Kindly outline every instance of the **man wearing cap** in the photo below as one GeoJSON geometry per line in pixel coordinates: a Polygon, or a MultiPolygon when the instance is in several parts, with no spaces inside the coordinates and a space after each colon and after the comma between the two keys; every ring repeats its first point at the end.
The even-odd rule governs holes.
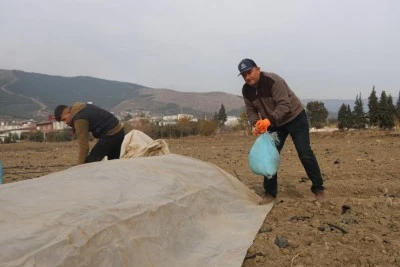
{"type": "MultiPolygon", "coordinates": [[[[309,127],[306,113],[299,99],[291,90],[283,78],[274,73],[262,72],[253,60],[245,58],[241,61],[238,66],[239,71],[245,82],[242,89],[242,92],[249,121],[253,128],[253,133],[257,135],[264,133],[268,129],[269,132],[276,132],[280,141],[276,148],[280,152],[288,135],[291,136],[298,154],[300,160],[308,176],[312,183],[311,190],[314,194],[318,202],[325,202],[323,180],[317,160],[311,148],[310,143],[309,127]]],[[[259,204],[266,204],[274,201],[277,194],[277,174],[270,178],[264,177],[264,185],[265,195],[259,204]]]]}
{"type": "Polygon", "coordinates": [[[54,112],[55,118],[58,121],[62,121],[71,126],[78,139],[79,149],[78,160],[78,164],[100,161],[106,156],[111,160],[120,158],[121,145],[125,136],[123,126],[113,114],[95,105],[76,102],[72,106],[60,105],[57,106],[54,112]],[[92,132],[93,137],[99,139],[89,154],[89,132],[92,132]]]}

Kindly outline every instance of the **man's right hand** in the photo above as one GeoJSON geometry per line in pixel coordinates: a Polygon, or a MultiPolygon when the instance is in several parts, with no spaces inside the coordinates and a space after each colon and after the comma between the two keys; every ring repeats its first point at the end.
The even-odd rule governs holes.
{"type": "Polygon", "coordinates": [[[270,119],[264,119],[262,120],[258,120],[255,125],[253,132],[254,133],[262,134],[266,132],[268,128],[271,124],[269,120],[270,119]]]}

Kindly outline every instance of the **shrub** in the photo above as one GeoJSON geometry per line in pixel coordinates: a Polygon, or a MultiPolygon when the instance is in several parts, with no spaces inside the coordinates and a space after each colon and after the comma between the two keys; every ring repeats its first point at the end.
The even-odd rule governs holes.
{"type": "Polygon", "coordinates": [[[201,135],[207,136],[215,134],[216,131],[218,126],[218,122],[214,120],[208,120],[202,119],[197,122],[197,132],[201,135]]]}
{"type": "Polygon", "coordinates": [[[36,131],[34,132],[30,135],[29,140],[33,142],[43,142],[44,140],[44,133],[40,131],[36,131]]]}
{"type": "Polygon", "coordinates": [[[67,130],[60,130],[62,131],[57,131],[51,132],[46,135],[46,141],[51,142],[62,142],[71,141],[72,139],[72,135],[71,131],[67,130]]]}

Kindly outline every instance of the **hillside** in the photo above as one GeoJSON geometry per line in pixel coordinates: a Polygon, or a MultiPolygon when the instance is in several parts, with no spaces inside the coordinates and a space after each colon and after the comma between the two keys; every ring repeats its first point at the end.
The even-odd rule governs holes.
{"type": "Polygon", "coordinates": [[[130,98],[123,101],[112,110],[117,111],[122,111],[127,110],[131,107],[146,109],[155,112],[162,107],[165,115],[176,113],[176,111],[186,113],[197,114],[202,113],[207,114],[213,114],[219,110],[221,104],[223,104],[227,113],[237,113],[236,110],[240,109],[244,104],[242,97],[226,93],[220,92],[195,93],[185,92],[180,92],[168,89],[140,88],[138,97],[130,98]]]}
{"type": "MultiPolygon", "coordinates": [[[[156,115],[169,115],[179,113],[189,113],[197,116],[212,115],[219,110],[221,104],[224,104],[227,115],[239,115],[243,108],[244,104],[241,96],[220,92],[197,93],[193,92],[180,92],[168,89],[156,89],[133,83],[114,81],[84,76],[72,77],[57,76],[13,70],[0,70],[0,118],[45,119],[48,114],[52,114],[55,107],[59,104],[64,104],[68,105],[77,101],[91,102],[113,112],[134,111],[148,111],[156,115]]],[[[302,103],[306,106],[309,101],[322,101],[332,117],[336,117],[342,103],[349,104],[352,108],[355,100],[329,99],[322,100],[312,99],[303,99],[302,103]]],[[[365,110],[367,110],[367,99],[363,99],[365,110]]]]}
{"type": "Polygon", "coordinates": [[[228,114],[237,114],[243,105],[242,97],[220,92],[198,93],[179,92],[167,89],[155,89],[132,83],[113,81],[84,76],[72,77],[66,77],[24,72],[16,70],[0,70],[0,117],[36,118],[45,117],[53,112],[54,108],[59,104],[69,104],[76,101],[91,102],[114,112],[131,111],[148,111],[160,115],[168,115],[182,112],[197,115],[215,114],[223,103],[228,114]]]}
{"type": "Polygon", "coordinates": [[[0,70],[0,80],[2,99],[7,96],[7,101],[2,101],[0,110],[0,114],[3,115],[22,117],[26,116],[30,117],[45,116],[53,111],[58,104],[69,104],[76,101],[93,102],[107,109],[111,109],[119,103],[128,97],[133,97],[138,94],[138,89],[145,86],[130,83],[126,83],[81,76],[77,77],[68,77],[56,76],[34,73],[29,73],[21,71],[8,71],[0,70]]]}

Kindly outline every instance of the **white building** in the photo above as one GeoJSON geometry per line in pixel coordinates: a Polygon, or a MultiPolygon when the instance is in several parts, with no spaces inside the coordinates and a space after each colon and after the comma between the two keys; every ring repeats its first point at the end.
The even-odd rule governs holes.
{"type": "Polygon", "coordinates": [[[35,130],[35,123],[23,123],[22,125],[20,124],[13,123],[9,125],[4,122],[1,122],[0,125],[0,139],[3,143],[5,139],[5,138],[9,136],[11,133],[11,135],[16,134],[18,135],[18,138],[20,138],[22,133],[25,132],[29,132],[33,130],[35,130]]]}
{"type": "Polygon", "coordinates": [[[232,127],[239,124],[239,122],[238,117],[234,116],[227,116],[227,119],[224,124],[226,125],[224,126],[232,127]]]}
{"type": "Polygon", "coordinates": [[[183,119],[187,119],[190,121],[197,121],[197,120],[193,115],[187,114],[176,114],[178,115],[163,116],[161,122],[160,120],[160,124],[161,126],[166,125],[173,125],[177,123],[179,121],[183,119]]]}
{"type": "Polygon", "coordinates": [[[178,121],[182,119],[186,119],[185,118],[189,120],[192,120],[194,116],[189,114],[176,114],[178,115],[164,116],[163,116],[162,120],[165,121],[178,121]]]}

